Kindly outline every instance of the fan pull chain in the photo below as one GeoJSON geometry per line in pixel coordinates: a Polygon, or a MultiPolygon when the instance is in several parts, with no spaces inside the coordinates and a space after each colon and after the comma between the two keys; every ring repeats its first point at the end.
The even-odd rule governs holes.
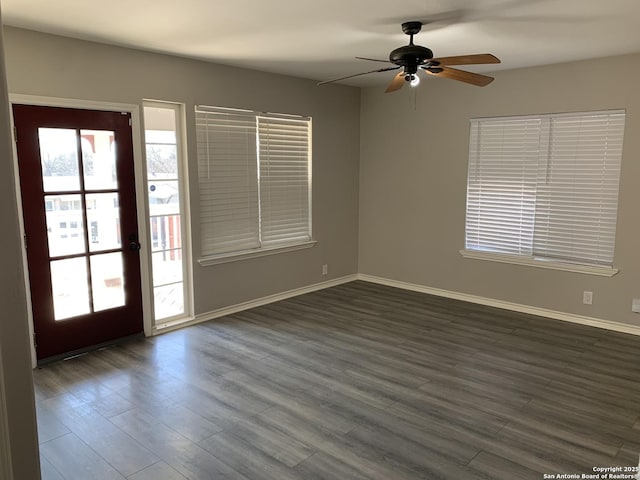
{"type": "Polygon", "coordinates": [[[409,102],[409,108],[415,111],[417,111],[417,102],[418,88],[412,88],[410,89],[409,102]]]}

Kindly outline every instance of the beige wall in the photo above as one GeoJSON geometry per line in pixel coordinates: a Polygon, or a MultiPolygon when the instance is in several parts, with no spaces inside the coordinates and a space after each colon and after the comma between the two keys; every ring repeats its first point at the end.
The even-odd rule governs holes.
{"type": "MultiPolygon", "coordinates": [[[[9,448],[14,479],[34,480],[40,478],[35,421],[33,385],[32,381],[27,316],[20,250],[21,237],[19,233],[15,192],[8,103],[5,76],[2,40],[0,35],[0,154],[3,158],[0,162],[0,216],[3,226],[3,233],[0,237],[0,304],[2,308],[2,314],[0,318],[0,366],[3,370],[0,379],[4,378],[4,388],[8,419],[9,448]]],[[[3,448],[4,432],[0,432],[0,448],[3,448]]],[[[0,395],[4,392],[0,385],[0,395]]]]}
{"type": "Polygon", "coordinates": [[[385,96],[380,88],[363,89],[361,111],[360,228],[359,272],[440,289],[640,326],[640,315],[631,313],[631,299],[640,297],[640,223],[637,211],[640,205],[640,161],[640,95],[636,84],[640,74],[640,54],[622,57],[510,71],[498,72],[494,83],[484,89],[439,79],[422,82],[413,99],[409,89],[385,96]],[[472,117],[611,109],[624,108],[627,112],[615,256],[615,266],[621,270],[618,275],[608,278],[463,258],[458,252],[464,245],[464,227],[469,121],[472,117]],[[594,291],[593,306],[582,305],[583,290],[594,291]]]}
{"type": "Polygon", "coordinates": [[[357,273],[359,126],[359,90],[347,87],[318,88],[312,81],[216,65],[208,63],[75,40],[7,27],[5,31],[9,91],[13,93],[137,104],[144,98],[186,103],[190,169],[194,265],[195,314],[199,314],[230,305],[351,274],[357,273]],[[313,230],[317,245],[310,249],[202,268],[196,261],[199,253],[198,202],[194,117],[194,104],[202,104],[313,116],[313,230]],[[329,276],[322,276],[322,264],[329,264],[329,276]]]}

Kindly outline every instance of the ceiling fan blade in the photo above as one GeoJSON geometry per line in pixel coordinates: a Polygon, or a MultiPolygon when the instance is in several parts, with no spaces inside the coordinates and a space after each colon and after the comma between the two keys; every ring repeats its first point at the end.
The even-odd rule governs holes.
{"type": "Polygon", "coordinates": [[[395,76],[394,77],[390,83],[385,91],[385,93],[389,93],[398,90],[402,88],[406,82],[404,72],[400,72],[395,76]]]}
{"type": "Polygon", "coordinates": [[[355,77],[372,73],[384,72],[386,71],[395,70],[402,67],[398,66],[393,66],[391,67],[383,68],[360,73],[342,77],[330,80],[320,82],[317,84],[318,86],[343,80],[355,77]]]}
{"type": "Polygon", "coordinates": [[[442,77],[459,81],[478,86],[485,86],[492,82],[494,78],[488,76],[443,66],[433,68],[436,71],[430,71],[429,68],[424,68],[426,73],[433,76],[442,77]]]}
{"type": "Polygon", "coordinates": [[[500,59],[491,54],[484,54],[466,55],[434,58],[429,61],[435,64],[446,65],[461,65],[484,64],[496,64],[501,63],[500,59]]]}
{"type": "Polygon", "coordinates": [[[371,61],[387,63],[390,63],[389,60],[376,59],[365,57],[354,57],[357,59],[371,61]]]}

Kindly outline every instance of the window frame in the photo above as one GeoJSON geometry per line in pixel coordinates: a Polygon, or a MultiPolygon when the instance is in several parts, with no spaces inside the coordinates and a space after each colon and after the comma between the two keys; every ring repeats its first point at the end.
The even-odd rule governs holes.
{"type": "Polygon", "coordinates": [[[143,99],[141,108],[142,126],[142,143],[144,163],[145,205],[145,216],[146,242],[149,246],[147,253],[149,269],[149,282],[152,329],[156,332],[167,327],[193,318],[193,286],[191,264],[192,255],[191,246],[191,217],[189,199],[189,177],[186,138],[185,104],[161,100],[143,99]],[[173,249],[154,249],[153,233],[151,226],[151,219],[157,216],[151,214],[151,207],[149,197],[149,184],[152,180],[148,174],[147,145],[159,143],[152,141],[148,142],[147,133],[148,127],[145,123],[145,107],[169,110],[173,111],[175,122],[175,141],[177,169],[175,181],[179,188],[179,226],[181,241],[180,253],[182,261],[182,276],[183,312],[158,318],[155,297],[155,289],[160,287],[154,281],[154,274],[153,255],[163,251],[168,252],[173,249]]]}
{"type": "MultiPolygon", "coordinates": [[[[531,245],[534,252],[530,255],[514,253],[493,252],[488,250],[467,248],[470,179],[471,165],[471,144],[469,150],[469,162],[467,170],[467,182],[465,210],[465,225],[464,229],[465,247],[458,252],[466,258],[557,270],[609,277],[615,275],[620,271],[614,267],[615,246],[612,252],[612,265],[602,265],[585,263],[566,259],[556,259],[543,257],[535,255],[535,245],[531,245]]],[[[573,112],[550,114],[475,118],[470,120],[470,132],[469,137],[471,142],[474,127],[473,122],[509,120],[518,121],[523,120],[536,119],[552,121],[554,119],[565,117],[576,117],[585,116],[626,114],[625,109],[604,110],[583,112],[573,112]]],[[[548,148],[551,136],[551,132],[547,130],[548,138],[540,138],[539,147],[541,152],[548,148]]],[[[620,180],[621,173],[618,178],[616,207],[617,211],[619,207],[620,180]]],[[[623,142],[622,138],[619,165],[620,171],[622,167],[623,142]]],[[[544,156],[546,162],[550,161],[551,157],[549,153],[544,152],[539,155],[544,156]]],[[[622,135],[624,136],[625,127],[623,122],[622,135]]],[[[540,193],[535,192],[536,199],[540,193]]],[[[616,233],[614,229],[614,243],[616,233]]]]}
{"type": "MultiPolygon", "coordinates": [[[[312,118],[307,116],[256,111],[243,109],[202,105],[195,105],[196,122],[198,113],[226,113],[244,115],[255,118],[256,155],[257,171],[256,179],[258,190],[258,213],[257,226],[259,247],[235,250],[217,253],[203,254],[201,245],[199,262],[200,266],[208,266],[300,250],[307,249],[315,246],[318,242],[313,238],[312,199],[313,186],[312,149],[312,118]],[[301,121],[300,120],[308,121],[307,134],[308,149],[307,154],[307,184],[308,208],[307,215],[308,221],[308,239],[298,239],[290,242],[284,241],[278,244],[265,246],[262,237],[262,203],[260,177],[260,171],[262,164],[260,158],[260,145],[259,120],[266,118],[301,121]]],[[[201,160],[197,158],[199,169],[201,160]]]]}

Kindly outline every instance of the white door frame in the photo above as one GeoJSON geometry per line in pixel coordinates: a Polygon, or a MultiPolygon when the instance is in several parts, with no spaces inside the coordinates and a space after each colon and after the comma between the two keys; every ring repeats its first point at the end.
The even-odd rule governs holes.
{"type": "MultiPolygon", "coordinates": [[[[20,104],[109,111],[126,112],[131,114],[136,197],[139,238],[144,239],[148,238],[148,208],[146,200],[146,171],[144,167],[144,157],[142,151],[142,145],[140,115],[140,105],[104,102],[89,100],[79,100],[55,97],[38,96],[9,93],[9,101],[11,105],[20,104]]],[[[151,305],[150,250],[149,246],[143,244],[140,254],[141,280],[142,286],[143,322],[145,336],[151,336],[153,332],[153,320],[151,314],[152,310],[151,305]]],[[[28,274],[26,251],[24,243],[21,248],[22,254],[25,287],[27,294],[27,304],[29,327],[32,337],[34,331],[33,316],[31,308],[31,295],[28,274]]],[[[21,206],[21,197],[17,158],[17,151],[14,138],[13,151],[17,204],[21,206]]],[[[19,223],[22,235],[24,235],[24,222],[22,208],[19,208],[19,223]]],[[[37,366],[37,359],[34,345],[31,341],[32,367],[37,366]]],[[[11,124],[14,128],[13,114],[11,110],[11,124]]]]}
{"type": "Polygon", "coordinates": [[[0,480],[12,480],[13,478],[12,460],[8,426],[8,416],[7,412],[4,379],[4,375],[1,345],[0,346],[0,480]]]}

